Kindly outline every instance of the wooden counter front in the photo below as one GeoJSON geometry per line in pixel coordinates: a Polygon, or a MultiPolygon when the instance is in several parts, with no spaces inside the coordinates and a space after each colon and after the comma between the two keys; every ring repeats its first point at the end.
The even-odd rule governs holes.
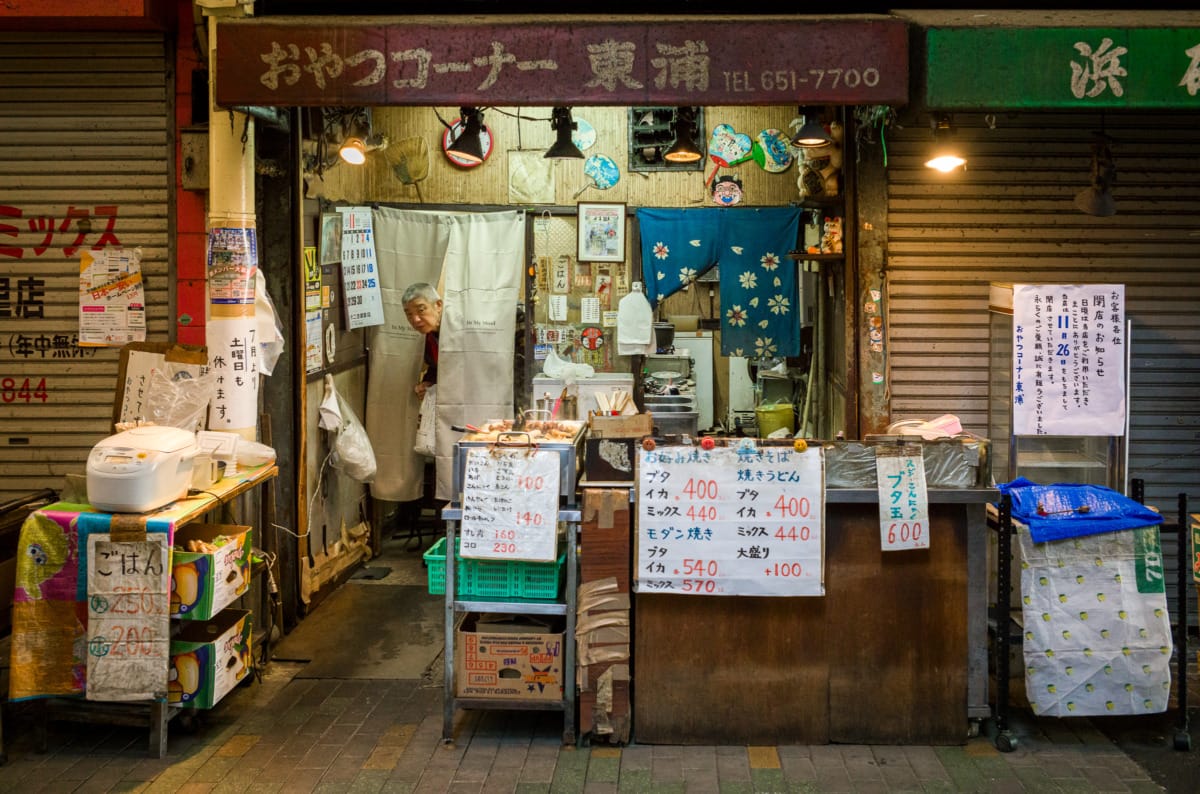
{"type": "Polygon", "coordinates": [[[981,578],[969,598],[968,575],[985,577],[984,507],[994,490],[959,492],[941,502],[932,490],[929,496],[931,538],[930,549],[883,553],[880,548],[878,505],[870,491],[828,492],[825,522],[825,596],[796,598],[698,596],[638,594],[635,601],[635,738],[642,743],[683,744],[871,743],[880,744],[963,744],[968,736],[968,699],[987,701],[978,681],[986,672],[986,642],[981,578]]]}

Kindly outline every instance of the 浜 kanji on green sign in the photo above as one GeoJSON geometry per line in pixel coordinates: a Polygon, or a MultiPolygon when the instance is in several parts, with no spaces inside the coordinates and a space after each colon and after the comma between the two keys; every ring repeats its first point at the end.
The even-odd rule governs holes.
{"type": "Polygon", "coordinates": [[[934,29],[927,30],[926,104],[931,108],[950,109],[1063,108],[1123,108],[1200,109],[1200,28],[1002,28],[934,29]]]}

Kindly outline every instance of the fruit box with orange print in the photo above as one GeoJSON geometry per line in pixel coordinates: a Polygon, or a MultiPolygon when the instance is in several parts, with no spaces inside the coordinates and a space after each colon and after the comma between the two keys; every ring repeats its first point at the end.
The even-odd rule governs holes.
{"type": "Polygon", "coordinates": [[[172,639],[170,646],[171,657],[168,678],[168,704],[186,708],[207,709],[219,702],[234,686],[250,674],[253,664],[251,652],[252,619],[249,610],[226,609],[212,621],[183,623],[177,636],[172,639]]]}
{"type": "Polygon", "coordinates": [[[214,524],[190,524],[177,528],[173,545],[170,617],[192,620],[209,620],[247,591],[250,578],[251,530],[249,526],[214,524]]]}
{"type": "Polygon", "coordinates": [[[455,671],[456,693],[459,698],[478,698],[524,700],[561,700],[563,696],[563,632],[561,628],[515,621],[487,622],[477,614],[471,614],[466,617],[457,632],[455,643],[455,671]]]}

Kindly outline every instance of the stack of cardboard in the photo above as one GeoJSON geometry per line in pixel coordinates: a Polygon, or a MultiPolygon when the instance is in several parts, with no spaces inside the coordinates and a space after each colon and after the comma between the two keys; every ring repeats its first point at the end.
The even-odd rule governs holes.
{"type": "Polygon", "coordinates": [[[590,733],[594,741],[629,742],[632,722],[630,690],[630,488],[584,488],[580,585],[578,591],[576,635],[578,704],[581,733],[590,733]]]}

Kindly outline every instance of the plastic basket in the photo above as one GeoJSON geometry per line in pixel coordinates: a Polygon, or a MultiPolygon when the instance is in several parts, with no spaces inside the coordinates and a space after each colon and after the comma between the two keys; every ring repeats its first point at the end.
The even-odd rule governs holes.
{"type": "MultiPolygon", "coordinates": [[[[469,559],[456,556],[456,588],[458,597],[476,597],[488,599],[518,598],[541,599],[553,599],[558,597],[562,571],[566,556],[565,549],[554,563],[539,563],[519,561],[469,559]]],[[[422,556],[426,563],[428,576],[428,593],[438,595],[445,594],[445,538],[441,538],[422,556]]]]}

